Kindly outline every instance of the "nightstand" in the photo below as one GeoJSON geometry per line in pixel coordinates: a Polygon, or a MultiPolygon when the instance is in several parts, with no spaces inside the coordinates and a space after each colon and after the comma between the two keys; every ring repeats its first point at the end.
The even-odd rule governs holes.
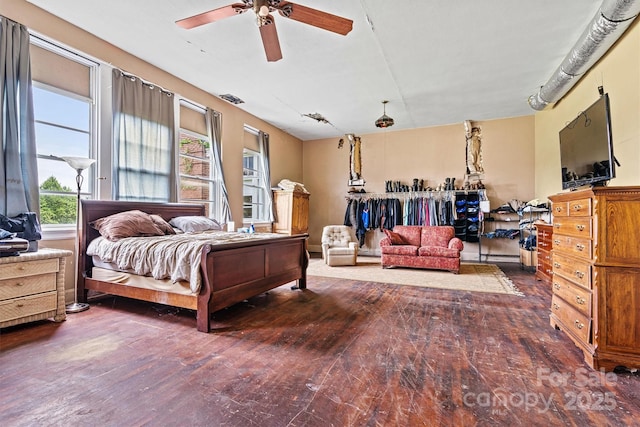
{"type": "Polygon", "coordinates": [[[6,327],[28,322],[51,318],[56,322],[60,322],[66,319],[64,278],[65,258],[72,255],[72,251],[55,249],[41,249],[36,252],[24,252],[17,256],[0,257],[0,328],[6,327]]]}

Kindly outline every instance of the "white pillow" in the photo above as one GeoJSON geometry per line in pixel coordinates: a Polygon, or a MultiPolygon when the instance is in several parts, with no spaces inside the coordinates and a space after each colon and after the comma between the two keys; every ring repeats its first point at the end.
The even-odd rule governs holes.
{"type": "Polygon", "coordinates": [[[215,220],[204,216],[181,216],[172,218],[169,222],[171,225],[185,232],[196,232],[208,230],[222,230],[223,228],[221,224],[215,220]]]}

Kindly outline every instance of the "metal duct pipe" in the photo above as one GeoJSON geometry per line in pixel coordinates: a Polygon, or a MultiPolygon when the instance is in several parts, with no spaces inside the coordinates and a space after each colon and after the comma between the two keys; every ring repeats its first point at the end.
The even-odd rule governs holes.
{"type": "Polygon", "coordinates": [[[593,66],[623,34],[640,12],[640,0],[604,0],[596,15],[550,79],[540,89],[538,93],[530,96],[528,100],[530,106],[536,110],[543,110],[548,104],[557,102],[580,80],[581,76],[593,66]]]}

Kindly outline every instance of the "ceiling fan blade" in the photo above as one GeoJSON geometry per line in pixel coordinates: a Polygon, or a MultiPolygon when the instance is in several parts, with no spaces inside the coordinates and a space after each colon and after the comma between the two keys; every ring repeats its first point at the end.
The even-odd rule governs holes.
{"type": "Polygon", "coordinates": [[[236,3],[215,9],[196,15],[176,21],[176,24],[182,28],[189,29],[224,19],[242,13],[250,7],[243,3],[236,3]]]}
{"type": "Polygon", "coordinates": [[[342,17],[297,4],[283,1],[277,7],[281,15],[300,22],[320,28],[343,35],[348,34],[352,29],[353,25],[353,21],[342,17]]]}
{"type": "Polygon", "coordinates": [[[275,23],[271,15],[269,15],[265,23],[259,27],[268,63],[269,62],[274,62],[283,59],[275,23]]]}

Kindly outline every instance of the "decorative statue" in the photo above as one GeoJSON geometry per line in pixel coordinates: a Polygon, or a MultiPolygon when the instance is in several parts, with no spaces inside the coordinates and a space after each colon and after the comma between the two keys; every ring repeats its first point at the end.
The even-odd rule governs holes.
{"type": "Polygon", "coordinates": [[[349,185],[364,185],[364,181],[362,178],[361,151],[361,138],[352,134],[345,134],[346,137],[350,144],[350,172],[349,185]]]}
{"type": "Polygon", "coordinates": [[[464,121],[466,141],[466,152],[467,174],[479,174],[484,172],[482,165],[481,138],[481,128],[472,126],[471,121],[468,120],[464,121]]]}

